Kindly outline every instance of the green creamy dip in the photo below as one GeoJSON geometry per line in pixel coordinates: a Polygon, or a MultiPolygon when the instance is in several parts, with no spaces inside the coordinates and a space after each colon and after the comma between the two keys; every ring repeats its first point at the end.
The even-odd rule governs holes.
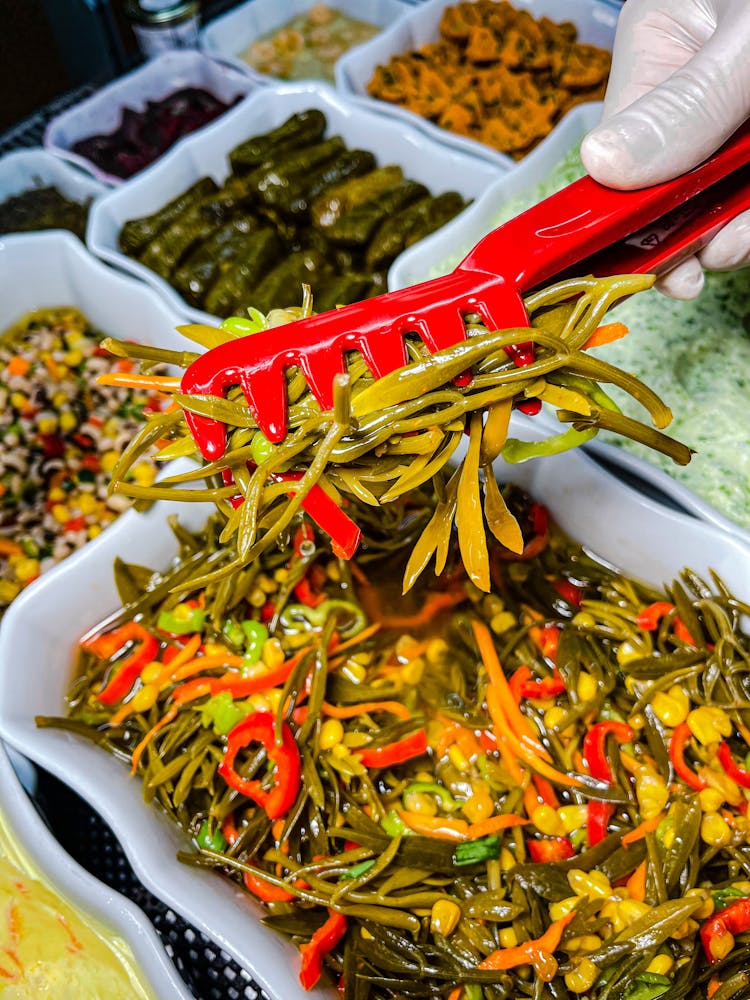
{"type": "MultiPolygon", "coordinates": [[[[750,529],[750,269],[735,272],[707,274],[705,287],[699,299],[688,303],[669,299],[654,290],[641,293],[617,307],[609,316],[626,324],[632,332],[624,339],[591,352],[639,377],[671,407],[675,419],[665,431],[697,451],[689,465],[680,467],[642,445],[603,433],[599,437],[658,466],[742,528],[750,529]]],[[[584,174],[577,146],[573,147],[542,184],[505,204],[491,223],[496,227],[584,174]]],[[[648,422],[647,413],[632,399],[613,389],[610,394],[627,415],[648,422]]],[[[436,273],[448,273],[469,250],[469,246],[441,264],[436,273]]]]}

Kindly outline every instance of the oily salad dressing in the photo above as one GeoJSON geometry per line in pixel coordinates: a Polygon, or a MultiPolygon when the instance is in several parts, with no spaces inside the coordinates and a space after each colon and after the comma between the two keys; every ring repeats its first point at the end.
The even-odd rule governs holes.
{"type": "Polygon", "coordinates": [[[419,581],[405,600],[388,604],[389,585],[436,506],[435,496],[417,491],[375,513],[355,502],[366,540],[356,561],[341,561],[305,518],[295,523],[289,548],[269,551],[225,580],[203,584],[206,568],[233,558],[220,542],[220,520],[193,534],[175,525],[179,557],[161,572],[119,562],[114,568],[123,608],[82,640],[66,718],[37,720],[82,736],[131,763],[145,794],[180,825],[193,844],[180,859],[231,879],[268,907],[264,922],[299,944],[303,986],[311,988],[327,965],[347,998],[444,997],[460,1000],[533,996],[701,997],[742,982],[750,955],[742,934],[750,928],[746,809],[750,798],[745,670],[750,644],[740,620],[750,609],[716,578],[704,580],[687,571],[664,592],[644,586],[599,563],[555,528],[543,506],[511,487],[503,497],[522,529],[523,550],[515,555],[493,540],[490,545],[491,593],[483,593],[469,581],[453,544],[440,578],[419,581]]]}

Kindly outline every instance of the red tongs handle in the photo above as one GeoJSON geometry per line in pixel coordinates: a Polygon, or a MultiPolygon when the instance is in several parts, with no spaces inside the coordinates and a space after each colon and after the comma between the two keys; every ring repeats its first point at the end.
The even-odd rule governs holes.
{"type": "Polygon", "coordinates": [[[577,274],[592,273],[599,277],[620,273],[663,273],[705,246],[721,227],[750,206],[750,125],[749,121],[714,155],[695,169],[673,180],[644,189],[625,192],[604,187],[586,176],[496,229],[478,243],[461,264],[460,269],[496,274],[500,272],[523,293],[547,282],[564,277],[573,268],[577,274]]]}

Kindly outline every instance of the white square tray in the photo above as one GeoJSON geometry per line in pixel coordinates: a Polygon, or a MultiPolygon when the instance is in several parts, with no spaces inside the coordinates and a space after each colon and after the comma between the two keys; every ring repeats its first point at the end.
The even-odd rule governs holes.
{"type": "Polygon", "coordinates": [[[45,147],[64,159],[81,167],[105,184],[119,186],[127,182],[99,168],[88,159],[70,150],[77,141],[94,135],[111,133],[119,127],[123,109],[142,110],[148,101],[161,99],[180,89],[191,86],[205,89],[226,103],[248,93],[255,85],[248,76],[195,50],[177,50],[162,54],[100,89],[89,97],[58,115],[47,126],[44,136],[45,147]]]}
{"type": "MultiPolygon", "coordinates": [[[[336,63],[336,86],[344,92],[367,98],[367,86],[377,66],[387,64],[391,57],[436,41],[439,36],[439,23],[444,9],[457,0],[427,0],[382,33],[347,53],[336,63]]],[[[526,0],[512,0],[515,6],[529,11],[534,17],[547,16],[557,21],[570,20],[578,27],[579,40],[611,50],[621,4],[609,0],[526,0]]],[[[491,161],[506,170],[517,169],[517,161],[477,141],[455,134],[400,106],[368,97],[382,114],[394,115],[418,127],[445,144],[491,161]]],[[[560,122],[536,148],[544,147],[560,127],[560,122]]]]}
{"type": "Polygon", "coordinates": [[[350,148],[357,147],[372,151],[380,164],[399,164],[409,178],[424,182],[433,193],[456,189],[466,198],[476,198],[500,175],[496,166],[440,145],[423,133],[402,122],[372,112],[369,103],[337,93],[324,83],[309,82],[261,87],[215,123],[183,142],[179,147],[127,184],[107,193],[96,205],[88,220],[87,245],[99,257],[152,285],[174,307],[198,322],[216,322],[215,318],[190,306],[164,279],[136,260],[119,251],[118,233],[126,221],[155,212],[201,177],[208,175],[221,184],[230,172],[228,153],[243,140],[279,125],[293,113],[315,107],[325,112],[328,122],[327,135],[340,134],[350,148]]]}

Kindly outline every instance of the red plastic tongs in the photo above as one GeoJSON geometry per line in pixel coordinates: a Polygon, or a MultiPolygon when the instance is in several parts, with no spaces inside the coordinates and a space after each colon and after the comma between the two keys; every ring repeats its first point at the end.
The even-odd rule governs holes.
{"type": "MultiPolygon", "coordinates": [[[[416,332],[432,353],[453,345],[465,337],[463,315],[477,312],[490,330],[529,326],[522,296],[544,284],[571,274],[605,276],[623,273],[663,273],[707,244],[724,224],[750,206],[750,123],[702,165],[672,181],[636,191],[615,191],[584,177],[486,235],[450,275],[220,345],[198,358],[183,374],[182,393],[223,397],[231,386],[240,386],[260,429],[272,443],[283,439],[287,429],[285,368],[299,365],[323,411],[333,408],[333,376],[345,371],[345,352],[359,350],[376,378],[407,364],[404,334],[416,332]]],[[[186,411],[189,428],[205,459],[219,460],[226,448],[226,430],[220,421],[186,411]]],[[[534,360],[530,348],[520,345],[509,353],[519,367],[534,360]]]]}

